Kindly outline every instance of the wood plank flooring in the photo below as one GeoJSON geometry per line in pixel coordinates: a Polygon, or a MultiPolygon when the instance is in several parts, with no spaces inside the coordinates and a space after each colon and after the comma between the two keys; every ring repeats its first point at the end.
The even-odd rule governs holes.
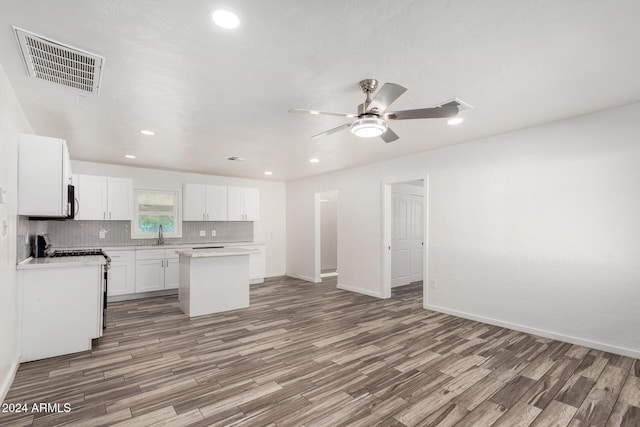
{"type": "Polygon", "coordinates": [[[131,426],[428,426],[640,426],[640,361],[422,309],[421,283],[395,289],[393,299],[382,300],[335,289],[335,278],[316,285],[288,278],[276,278],[251,288],[251,308],[190,319],[181,313],[175,295],[110,304],[107,330],[91,351],[22,364],[4,403],[27,403],[27,413],[0,413],[1,426],[97,426],[108,425],[131,426]],[[31,412],[33,403],[70,404],[70,413],[53,407],[31,412]]]}

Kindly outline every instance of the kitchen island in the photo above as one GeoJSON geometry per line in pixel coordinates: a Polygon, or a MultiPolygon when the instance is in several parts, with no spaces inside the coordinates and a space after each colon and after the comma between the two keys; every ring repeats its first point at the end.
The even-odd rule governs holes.
{"type": "Polygon", "coordinates": [[[175,251],[179,256],[179,295],[180,307],[183,312],[191,317],[249,307],[249,283],[250,279],[249,266],[249,256],[254,250],[237,248],[208,248],[206,249],[188,249],[175,251]]]}

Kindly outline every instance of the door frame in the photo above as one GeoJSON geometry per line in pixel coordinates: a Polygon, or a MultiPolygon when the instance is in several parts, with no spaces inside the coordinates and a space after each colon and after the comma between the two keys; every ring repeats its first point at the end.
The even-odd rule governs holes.
{"type": "MultiPolygon", "coordinates": [[[[336,193],[336,216],[339,217],[339,190],[323,190],[325,191],[315,192],[314,197],[314,274],[313,283],[322,283],[321,272],[321,249],[322,251],[321,242],[321,196],[325,193],[336,193]]],[[[339,222],[337,217],[336,219],[336,225],[338,237],[339,240],[339,222]]],[[[339,244],[336,249],[337,255],[337,263],[339,268],[339,244]]]]}
{"type": "Polygon", "coordinates": [[[427,305],[428,261],[429,242],[428,238],[429,224],[428,220],[429,206],[429,174],[423,175],[415,175],[387,178],[383,180],[381,189],[382,193],[382,260],[381,264],[382,270],[382,290],[383,298],[387,299],[391,297],[391,249],[390,251],[392,236],[392,185],[412,181],[423,180],[424,199],[423,218],[423,239],[424,243],[423,252],[423,307],[427,305]]]}

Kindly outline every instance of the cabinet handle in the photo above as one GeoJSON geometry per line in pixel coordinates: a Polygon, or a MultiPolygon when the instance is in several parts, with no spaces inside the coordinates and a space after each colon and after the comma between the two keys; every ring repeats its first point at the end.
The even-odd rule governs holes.
{"type": "Polygon", "coordinates": [[[106,219],[106,212],[103,211],[103,219],[106,219]]]}
{"type": "Polygon", "coordinates": [[[203,218],[203,220],[207,219],[205,218],[205,214],[203,212],[203,216],[202,214],[203,218]]]}
{"type": "Polygon", "coordinates": [[[109,212],[109,219],[111,219],[111,212],[109,212]]]}

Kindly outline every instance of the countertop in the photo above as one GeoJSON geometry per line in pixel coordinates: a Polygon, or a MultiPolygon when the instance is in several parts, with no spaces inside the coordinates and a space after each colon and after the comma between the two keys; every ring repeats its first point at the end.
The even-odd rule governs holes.
{"type": "Polygon", "coordinates": [[[59,268],[66,267],[89,266],[93,265],[97,266],[106,264],[106,259],[102,256],[97,256],[72,257],[47,257],[35,258],[31,257],[19,263],[16,268],[19,270],[42,268],[59,268]]]}
{"type": "Polygon", "coordinates": [[[189,249],[177,250],[176,253],[180,255],[192,258],[201,258],[216,257],[231,256],[246,255],[250,255],[254,250],[249,249],[233,248],[213,248],[209,249],[189,249]]]}
{"type": "MultiPolygon", "coordinates": [[[[152,245],[138,245],[116,246],[96,246],[90,248],[99,248],[108,253],[109,251],[132,250],[170,249],[188,249],[202,247],[218,246],[231,247],[265,245],[265,242],[209,242],[207,243],[184,243],[174,244],[152,245]]],[[[54,249],[80,249],[89,248],[89,246],[80,246],[76,247],[54,247],[54,249]]]]}

